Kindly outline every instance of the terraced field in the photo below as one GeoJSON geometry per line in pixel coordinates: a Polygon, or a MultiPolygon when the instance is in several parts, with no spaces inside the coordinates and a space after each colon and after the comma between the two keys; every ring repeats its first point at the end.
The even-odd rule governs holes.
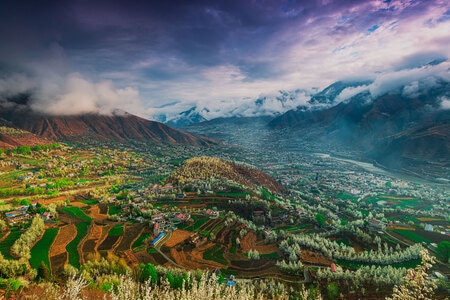
{"type": "Polygon", "coordinates": [[[44,263],[50,271],[51,269],[50,261],[49,257],[50,249],[58,233],[59,228],[48,228],[44,233],[40,240],[37,241],[31,250],[31,254],[30,263],[33,268],[37,269],[42,261],[44,263]]]}

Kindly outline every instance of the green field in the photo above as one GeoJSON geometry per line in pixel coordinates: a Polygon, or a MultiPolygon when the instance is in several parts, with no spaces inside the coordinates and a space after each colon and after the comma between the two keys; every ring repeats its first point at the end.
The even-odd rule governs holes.
{"type": "Polygon", "coordinates": [[[76,224],[77,232],[77,234],[75,238],[66,246],[66,249],[68,253],[69,260],[69,264],[77,268],[81,267],[80,266],[80,256],[77,248],[79,244],[83,237],[87,234],[90,223],[88,222],[84,222],[76,224]]]}
{"type": "Polygon", "coordinates": [[[120,236],[122,235],[124,231],[123,226],[124,228],[124,225],[119,223],[120,224],[117,224],[109,231],[108,236],[120,236]]]}
{"type": "Polygon", "coordinates": [[[108,209],[108,215],[116,215],[120,213],[121,211],[120,207],[118,206],[109,206],[108,209]]]}
{"type": "Polygon", "coordinates": [[[70,207],[66,207],[62,208],[63,211],[72,217],[85,221],[91,221],[92,219],[83,212],[79,207],[69,206],[70,207]]]}
{"type": "Polygon", "coordinates": [[[411,230],[407,230],[395,229],[394,232],[401,235],[406,238],[416,243],[420,243],[424,242],[428,244],[432,242],[431,241],[417,234],[415,231],[411,230]]]}
{"type": "Polygon", "coordinates": [[[221,264],[226,265],[228,264],[224,257],[223,256],[224,250],[225,252],[225,247],[219,246],[221,245],[216,244],[215,246],[210,248],[203,253],[203,259],[207,260],[211,260],[217,262],[221,264]]]}
{"type": "Polygon", "coordinates": [[[96,200],[85,200],[81,201],[81,202],[87,205],[93,205],[98,204],[98,201],[96,200]]]}
{"type": "Polygon", "coordinates": [[[10,233],[3,242],[0,243],[0,253],[7,259],[15,259],[11,256],[10,252],[10,249],[11,247],[17,239],[21,236],[23,232],[19,231],[16,229],[11,229],[11,231],[10,233]]]}
{"type": "Polygon", "coordinates": [[[146,240],[152,235],[149,233],[142,233],[134,243],[133,242],[132,249],[134,249],[144,244],[145,240],[146,240]]]}
{"type": "Polygon", "coordinates": [[[195,221],[195,223],[183,229],[190,231],[198,231],[199,228],[209,220],[210,219],[206,217],[196,218],[198,217],[193,217],[193,218],[195,221]]]}
{"type": "Polygon", "coordinates": [[[159,252],[155,249],[156,248],[151,247],[147,249],[147,252],[150,254],[155,254],[159,252]]]}
{"type": "Polygon", "coordinates": [[[379,195],[379,196],[368,198],[365,201],[368,203],[376,205],[379,201],[383,201],[386,202],[385,206],[404,208],[408,207],[413,208],[417,205],[418,201],[418,199],[407,197],[383,195],[379,195]]]}
{"type": "Polygon", "coordinates": [[[278,252],[274,252],[272,253],[264,254],[260,254],[260,257],[263,258],[273,259],[277,259],[279,258],[279,254],[278,252]]]}
{"type": "Polygon", "coordinates": [[[230,249],[230,253],[236,253],[237,248],[236,239],[237,238],[232,237],[231,239],[232,245],[230,249]]]}
{"type": "Polygon", "coordinates": [[[31,254],[30,263],[33,269],[37,269],[42,261],[43,261],[50,271],[51,270],[49,258],[49,254],[50,248],[60,228],[48,228],[45,232],[41,239],[35,244],[31,250],[31,254]]]}

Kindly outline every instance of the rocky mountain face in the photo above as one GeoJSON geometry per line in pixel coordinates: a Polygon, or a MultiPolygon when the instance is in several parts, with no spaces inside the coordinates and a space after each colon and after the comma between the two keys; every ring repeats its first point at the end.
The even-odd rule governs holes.
{"type": "Polygon", "coordinates": [[[69,141],[73,142],[84,141],[111,141],[124,142],[129,140],[158,142],[196,146],[216,144],[214,140],[182,132],[160,123],[152,121],[130,114],[123,112],[117,112],[110,115],[90,114],[67,116],[51,116],[36,113],[27,108],[21,107],[16,107],[8,109],[3,108],[0,112],[0,117],[6,120],[18,128],[32,133],[42,138],[57,141],[69,141]]]}

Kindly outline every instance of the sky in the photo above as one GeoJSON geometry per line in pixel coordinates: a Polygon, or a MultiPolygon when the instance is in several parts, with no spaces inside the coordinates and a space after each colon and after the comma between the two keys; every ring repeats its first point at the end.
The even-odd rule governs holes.
{"type": "MultiPolygon", "coordinates": [[[[283,112],[307,101],[311,94],[339,80],[359,81],[371,79],[374,83],[367,87],[374,96],[396,85],[408,85],[412,93],[419,80],[449,79],[450,35],[450,4],[448,0],[363,0],[294,0],[124,1],[101,1],[53,0],[31,1],[1,0],[0,8],[0,102],[19,93],[31,93],[30,106],[37,111],[53,114],[73,114],[91,112],[111,113],[116,108],[148,118],[158,119],[161,114],[174,115],[193,106],[207,108],[211,118],[239,111],[244,115],[258,114],[254,100],[265,96],[273,100],[266,102],[265,112],[283,112]],[[294,100],[281,106],[275,99],[281,89],[295,94],[294,100]],[[426,65],[432,61],[444,62],[436,65],[426,65]]],[[[342,100],[358,91],[353,88],[340,95],[342,100]]]]}

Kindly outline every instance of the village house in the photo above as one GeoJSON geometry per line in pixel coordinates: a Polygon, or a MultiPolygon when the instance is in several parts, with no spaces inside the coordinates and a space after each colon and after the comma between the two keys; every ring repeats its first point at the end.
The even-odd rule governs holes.
{"type": "Polygon", "coordinates": [[[368,221],[368,225],[370,229],[379,230],[384,230],[386,228],[386,224],[383,222],[375,219],[371,219],[368,221]]]}

